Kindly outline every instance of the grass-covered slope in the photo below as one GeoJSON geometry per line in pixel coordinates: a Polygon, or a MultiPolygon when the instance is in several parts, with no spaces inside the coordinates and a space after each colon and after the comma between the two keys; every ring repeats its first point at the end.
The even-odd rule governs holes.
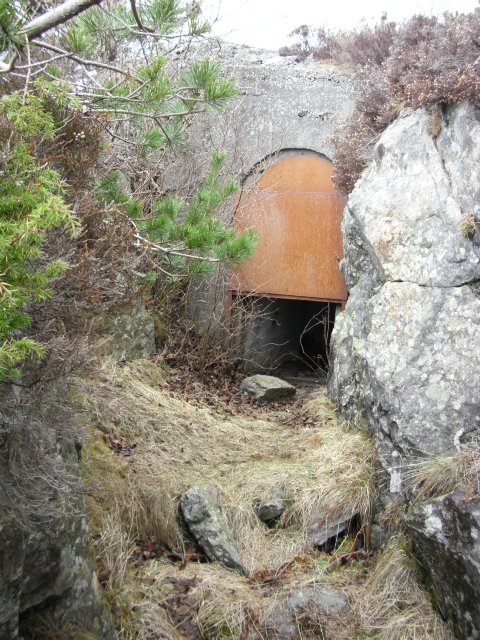
{"type": "Polygon", "coordinates": [[[418,583],[417,574],[404,540],[393,539],[378,560],[367,552],[350,553],[355,539],[350,535],[340,539],[332,555],[311,548],[306,537],[313,511],[342,505],[360,513],[360,524],[368,520],[375,491],[375,451],[371,438],[338,421],[335,410],[321,390],[290,404],[228,415],[220,399],[210,407],[201,405],[201,387],[191,394],[192,402],[173,391],[166,373],[156,364],[144,360],[122,365],[107,360],[96,374],[76,381],[75,398],[79,419],[87,428],[81,463],[87,486],[87,507],[91,522],[91,549],[121,638],[233,638],[262,637],[264,620],[281,599],[308,584],[329,585],[348,598],[349,612],[326,620],[312,613],[298,621],[304,637],[345,638],[361,637],[402,638],[451,638],[418,583]],[[213,483],[219,490],[221,504],[249,577],[212,563],[198,563],[184,535],[178,513],[179,498],[191,486],[213,483]],[[288,508],[273,530],[258,520],[255,509],[258,502],[271,497],[279,486],[284,486],[288,508]],[[139,555],[147,547],[154,551],[155,559],[139,555]]]}

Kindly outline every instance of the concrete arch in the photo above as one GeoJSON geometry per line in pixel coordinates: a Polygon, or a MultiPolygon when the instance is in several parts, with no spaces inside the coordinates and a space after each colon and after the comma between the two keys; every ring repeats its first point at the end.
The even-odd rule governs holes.
{"type": "Polygon", "coordinates": [[[242,187],[250,186],[254,182],[261,179],[262,175],[269,167],[287,157],[299,155],[309,155],[325,159],[333,165],[333,160],[323,153],[310,149],[289,147],[287,148],[282,148],[277,151],[268,154],[261,159],[254,163],[250,169],[240,177],[239,181],[242,187]]]}

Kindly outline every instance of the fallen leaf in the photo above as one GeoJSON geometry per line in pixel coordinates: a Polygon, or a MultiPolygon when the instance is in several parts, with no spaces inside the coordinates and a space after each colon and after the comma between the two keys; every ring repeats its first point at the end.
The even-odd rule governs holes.
{"type": "Polygon", "coordinates": [[[112,571],[110,570],[105,570],[98,575],[99,582],[103,585],[107,584],[111,576],[112,571]]]}
{"type": "Polygon", "coordinates": [[[191,608],[186,605],[182,605],[176,610],[176,614],[179,616],[185,616],[190,614],[191,612],[191,608]]]}

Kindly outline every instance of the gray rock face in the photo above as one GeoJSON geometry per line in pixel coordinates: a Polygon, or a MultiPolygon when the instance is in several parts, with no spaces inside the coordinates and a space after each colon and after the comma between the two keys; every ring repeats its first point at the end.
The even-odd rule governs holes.
{"type": "MultiPolygon", "coordinates": [[[[442,116],[441,132],[435,142],[429,134],[429,116],[424,110],[404,112],[384,133],[375,147],[373,160],[349,198],[342,226],[345,257],[341,264],[350,294],[344,313],[337,318],[332,337],[328,391],[344,415],[352,418],[373,433],[381,464],[388,473],[390,494],[397,495],[405,488],[404,472],[417,458],[458,451],[480,436],[480,232],[472,240],[461,235],[461,219],[467,213],[480,221],[480,123],[477,110],[469,104],[449,107],[442,116]]],[[[477,621],[480,566],[473,547],[456,527],[477,519],[477,506],[447,498],[423,508],[440,511],[418,512],[411,524],[422,561],[430,572],[445,613],[457,619],[463,614],[465,621],[459,628],[459,638],[480,637],[477,621]],[[476,594],[475,602],[463,595],[469,592],[476,594]],[[447,587],[440,588],[443,571],[447,587]],[[453,587],[452,567],[457,566],[453,587]],[[457,534],[461,548],[456,547],[457,534]]],[[[469,525],[472,537],[477,532],[469,525]]]]}
{"type": "MultiPolygon", "coordinates": [[[[470,129],[470,139],[462,142],[467,151],[461,167],[457,166],[451,145],[440,144],[455,133],[440,135],[438,149],[428,132],[428,114],[422,110],[414,113],[408,111],[387,129],[375,147],[373,161],[357,184],[348,201],[348,208],[351,215],[359,224],[382,281],[405,281],[427,286],[452,287],[471,281],[480,276],[480,267],[471,242],[460,234],[460,222],[463,211],[461,201],[456,198],[464,181],[476,178],[477,170],[470,167],[479,161],[475,154],[468,154],[468,146],[478,144],[477,137],[480,124],[470,129]],[[450,176],[444,159],[444,154],[456,168],[450,176]],[[452,189],[455,180],[459,183],[452,189]]],[[[465,123],[473,115],[464,105],[462,115],[454,114],[457,128],[461,128],[460,120],[465,123]]],[[[450,129],[449,122],[444,121],[443,130],[450,129]]]]}
{"type": "Polygon", "coordinates": [[[249,377],[242,381],[239,388],[245,393],[261,400],[270,401],[282,398],[293,397],[296,393],[296,388],[287,382],[273,376],[263,375],[258,374],[249,377]]]}
{"type": "MultiPolygon", "coordinates": [[[[66,503],[62,502],[58,492],[38,475],[43,475],[51,481],[60,483],[54,474],[55,469],[67,471],[71,481],[78,477],[78,456],[72,437],[61,423],[62,417],[51,407],[46,415],[34,412],[35,405],[25,390],[28,414],[20,410],[0,411],[0,493],[2,500],[0,515],[0,639],[13,640],[19,637],[19,617],[27,616],[37,607],[66,627],[70,625],[86,630],[96,637],[112,640],[116,637],[110,617],[104,606],[102,590],[87,554],[88,527],[83,495],[71,490],[66,503]],[[27,459],[34,471],[35,477],[22,472],[19,476],[15,471],[15,448],[18,437],[22,447],[27,443],[32,448],[43,446],[41,462],[42,467],[38,469],[39,460],[27,453],[27,459]]],[[[47,405],[55,399],[53,392],[43,397],[47,405]]],[[[2,394],[0,401],[4,408],[11,400],[2,394]]]]}
{"type": "Polygon", "coordinates": [[[344,532],[348,527],[351,520],[359,512],[356,510],[350,510],[342,509],[335,512],[326,513],[322,512],[314,514],[312,519],[313,523],[307,534],[308,541],[313,545],[318,546],[322,546],[330,539],[338,536],[344,532]]]}
{"type": "Polygon", "coordinates": [[[345,258],[342,264],[350,294],[345,312],[338,317],[333,334],[328,390],[345,415],[358,416],[375,434],[376,444],[383,467],[389,471],[391,493],[398,493],[402,487],[402,464],[413,456],[454,451],[480,432],[480,304],[475,283],[480,276],[480,265],[473,242],[461,235],[460,222],[462,215],[473,210],[480,195],[477,179],[480,138],[480,125],[473,107],[462,105],[450,110],[443,120],[437,146],[428,132],[429,115],[423,110],[404,113],[382,136],[375,148],[374,160],[357,184],[349,200],[342,226],[345,258]]]}
{"type": "Polygon", "coordinates": [[[383,527],[377,524],[372,524],[370,532],[370,545],[373,550],[383,550],[386,544],[386,536],[385,531],[383,527]]]}
{"type": "Polygon", "coordinates": [[[458,638],[480,639],[480,583],[479,578],[480,556],[480,498],[466,501],[465,496],[461,491],[457,490],[449,494],[425,504],[413,507],[407,518],[407,525],[417,550],[420,554],[427,569],[435,589],[439,607],[443,614],[453,619],[458,638]]]}
{"type": "Polygon", "coordinates": [[[347,609],[347,602],[343,596],[337,592],[329,588],[313,587],[307,587],[292,594],[284,601],[278,604],[273,610],[267,621],[266,626],[270,630],[280,634],[278,637],[298,637],[298,629],[295,621],[298,614],[309,609],[319,610],[325,615],[336,615],[347,609]]]}
{"type": "Polygon", "coordinates": [[[194,487],[185,493],[181,500],[180,504],[184,518],[191,532],[210,560],[219,562],[227,567],[237,569],[244,573],[245,571],[235,542],[229,534],[225,520],[218,503],[218,492],[216,488],[211,486],[194,487]]]}
{"type": "Polygon", "coordinates": [[[91,328],[92,338],[99,343],[101,355],[111,355],[120,360],[130,360],[147,357],[155,352],[155,326],[153,317],[149,314],[142,299],[128,307],[119,309],[116,315],[110,312],[96,313],[90,313],[85,316],[85,321],[91,328]]]}
{"type": "Polygon", "coordinates": [[[115,355],[118,359],[127,360],[138,358],[145,358],[155,352],[155,334],[154,321],[152,317],[147,311],[143,303],[139,303],[131,308],[123,311],[115,317],[111,326],[111,347],[115,355]]]}

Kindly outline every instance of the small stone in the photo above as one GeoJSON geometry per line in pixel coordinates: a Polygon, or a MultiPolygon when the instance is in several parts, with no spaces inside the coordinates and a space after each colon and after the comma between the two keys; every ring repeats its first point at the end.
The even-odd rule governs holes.
{"type": "Polygon", "coordinates": [[[338,614],[345,610],[347,606],[347,601],[341,594],[329,588],[309,587],[308,587],[293,593],[284,601],[278,604],[272,611],[266,623],[267,629],[276,631],[282,637],[298,637],[298,629],[296,623],[296,616],[300,613],[310,608],[313,610],[319,610],[325,615],[329,616],[338,614]]]}
{"type": "Polygon", "coordinates": [[[258,511],[258,516],[261,522],[268,522],[274,520],[278,518],[282,515],[285,510],[286,506],[282,499],[273,499],[261,505],[258,511]]]}
{"type": "Polygon", "coordinates": [[[296,393],[296,388],[287,382],[276,377],[272,376],[258,374],[244,379],[240,386],[240,390],[258,399],[269,401],[284,398],[293,397],[296,393]]]}
{"type": "Polygon", "coordinates": [[[315,514],[312,520],[312,525],[310,529],[307,533],[307,539],[312,545],[321,546],[325,544],[329,539],[337,537],[345,531],[348,527],[350,522],[354,516],[358,514],[358,510],[354,509],[347,509],[343,508],[336,512],[328,513],[322,512],[315,514]]]}
{"type": "Polygon", "coordinates": [[[279,518],[285,510],[287,506],[284,500],[283,501],[284,488],[281,488],[273,495],[271,499],[261,504],[257,512],[259,520],[266,523],[279,518]]]}
{"type": "Polygon", "coordinates": [[[209,559],[230,568],[239,569],[242,573],[246,574],[235,542],[229,534],[225,520],[218,503],[218,490],[213,486],[192,487],[182,498],[180,504],[184,518],[192,534],[209,559]]]}

